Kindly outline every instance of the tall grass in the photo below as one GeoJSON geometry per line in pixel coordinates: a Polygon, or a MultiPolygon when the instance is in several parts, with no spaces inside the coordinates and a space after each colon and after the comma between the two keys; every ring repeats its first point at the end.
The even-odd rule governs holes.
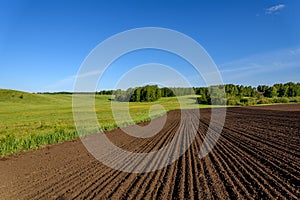
{"type": "MultiPolygon", "coordinates": [[[[58,94],[54,95],[46,94],[31,94],[17,91],[5,90],[0,90],[0,155],[6,155],[22,151],[26,151],[30,149],[36,149],[47,144],[51,144],[73,139],[78,137],[73,119],[72,108],[72,96],[68,94],[58,94]]],[[[149,110],[152,105],[159,104],[163,106],[166,111],[175,109],[179,109],[179,104],[176,97],[170,97],[168,98],[162,98],[155,102],[129,103],[130,115],[134,121],[130,121],[125,114],[121,121],[121,126],[125,126],[131,124],[146,121],[165,113],[160,110],[155,110],[149,117],[149,110]]],[[[110,130],[118,127],[113,117],[110,100],[111,96],[105,95],[97,95],[95,101],[95,109],[101,130],[110,130]]],[[[184,97],[179,97],[183,103],[183,108],[197,108],[200,106],[196,104],[194,98],[188,96],[184,97]]],[[[116,110],[122,115],[126,103],[116,102],[116,110]]]]}
{"type": "Polygon", "coordinates": [[[21,137],[17,138],[14,134],[9,134],[4,137],[0,138],[0,155],[6,155],[11,154],[16,152],[25,151],[32,149],[36,149],[40,147],[48,144],[52,144],[62,142],[68,140],[74,139],[74,138],[78,137],[76,131],[67,131],[67,132],[62,129],[58,130],[58,131],[50,133],[46,133],[31,135],[30,134],[23,137],[21,137]]]}

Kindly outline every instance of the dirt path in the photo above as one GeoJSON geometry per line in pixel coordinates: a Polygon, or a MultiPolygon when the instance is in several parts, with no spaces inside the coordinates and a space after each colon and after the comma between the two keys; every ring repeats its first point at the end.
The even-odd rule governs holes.
{"type": "MultiPolygon", "coordinates": [[[[121,172],[110,168],[100,163],[91,156],[79,140],[72,141],[50,146],[39,150],[6,157],[0,160],[0,199],[151,199],[276,199],[299,199],[300,195],[300,104],[244,108],[228,108],[224,129],[213,151],[204,158],[199,159],[198,154],[210,122],[210,109],[200,109],[200,124],[195,141],[185,153],[173,164],[155,172],[140,174],[121,172]]],[[[186,138],[190,137],[188,126],[180,127],[180,111],[170,111],[167,116],[167,122],[162,131],[153,137],[146,139],[138,139],[125,134],[119,129],[107,133],[109,137],[116,145],[128,150],[136,152],[148,152],[159,149],[169,143],[176,133],[177,129],[182,128],[179,134],[185,134],[186,138]]]]}

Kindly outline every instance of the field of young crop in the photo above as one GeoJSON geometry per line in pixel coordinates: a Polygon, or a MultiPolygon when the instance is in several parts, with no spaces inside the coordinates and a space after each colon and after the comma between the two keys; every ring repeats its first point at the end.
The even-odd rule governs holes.
{"type": "MultiPolygon", "coordinates": [[[[177,148],[187,147],[187,141],[193,134],[191,130],[196,121],[200,122],[195,139],[180,158],[162,169],[147,173],[129,173],[120,171],[107,166],[95,159],[86,149],[80,139],[49,146],[38,150],[4,157],[0,161],[0,180],[0,199],[135,199],[265,199],[299,199],[300,193],[299,185],[300,179],[300,154],[299,149],[300,139],[299,135],[300,125],[300,104],[257,107],[236,107],[227,109],[226,120],[221,134],[213,150],[205,158],[199,158],[199,152],[207,133],[211,115],[211,109],[189,110],[184,113],[183,118],[179,110],[169,111],[166,116],[167,120],[161,131],[152,137],[146,138],[136,138],[124,133],[121,129],[117,129],[105,132],[110,140],[117,146],[130,152],[148,153],[162,148],[169,144],[171,140],[178,135],[182,140],[175,143],[177,148]],[[194,112],[200,110],[200,119],[194,112]],[[179,123],[183,119],[183,124],[179,123]]],[[[175,152],[171,151],[160,154],[159,159],[169,158],[175,152]]],[[[112,153],[105,156],[113,157],[114,161],[120,159],[121,155],[112,153]]],[[[149,168],[153,165],[150,164],[144,167],[149,168]]],[[[218,130],[218,122],[214,127],[218,130]]],[[[91,139],[95,139],[90,134],[91,139]]]]}
{"type": "MultiPolygon", "coordinates": [[[[9,90],[0,90],[0,155],[5,155],[30,149],[35,149],[46,144],[57,143],[78,137],[73,120],[72,107],[72,95],[68,94],[33,94],[9,90]]],[[[140,122],[148,120],[152,117],[163,114],[161,109],[154,110],[149,118],[149,110],[152,105],[159,104],[163,106],[166,111],[177,109],[180,107],[176,97],[166,97],[154,102],[130,102],[129,107],[131,116],[135,122],[140,122]]],[[[112,115],[110,95],[97,95],[95,101],[95,108],[97,116],[103,130],[109,130],[117,127],[112,115]]],[[[199,107],[195,102],[194,98],[190,96],[179,97],[181,102],[183,102],[183,108],[195,108],[199,107]]],[[[122,102],[114,102],[115,108],[122,112],[126,103],[122,102]]],[[[130,121],[124,117],[124,126],[130,121]]]]}

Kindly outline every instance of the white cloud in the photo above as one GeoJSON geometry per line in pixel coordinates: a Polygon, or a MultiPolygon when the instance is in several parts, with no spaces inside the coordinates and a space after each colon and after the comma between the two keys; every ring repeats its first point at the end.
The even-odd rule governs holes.
{"type": "Polygon", "coordinates": [[[92,76],[100,75],[102,72],[102,70],[94,70],[96,71],[91,71],[83,73],[76,75],[73,76],[74,79],[77,78],[94,77],[92,76]]]}
{"type": "Polygon", "coordinates": [[[54,83],[45,87],[44,90],[48,92],[66,91],[73,91],[73,89],[74,83],[77,78],[90,78],[96,76],[97,76],[103,72],[100,70],[94,70],[96,71],[92,71],[79,74],[70,76],[57,81],[57,82],[54,83]]]}
{"type": "Polygon", "coordinates": [[[237,60],[219,65],[219,69],[225,82],[229,83],[234,82],[238,82],[243,83],[252,80],[263,81],[264,78],[280,82],[280,80],[286,79],[285,80],[292,79],[291,74],[295,75],[300,76],[299,72],[300,62],[300,48],[293,48],[289,49],[284,49],[277,51],[264,53],[247,57],[242,59],[237,60]]]}
{"type": "Polygon", "coordinates": [[[279,5],[272,6],[266,9],[265,13],[268,14],[278,14],[280,10],[281,10],[286,6],[283,4],[277,4],[279,5]]]}
{"type": "Polygon", "coordinates": [[[228,73],[232,72],[247,71],[257,69],[260,67],[256,64],[254,63],[249,63],[248,65],[242,66],[241,66],[237,68],[223,69],[219,71],[222,73],[228,73]]]}
{"type": "Polygon", "coordinates": [[[41,90],[43,91],[50,92],[67,91],[72,91],[72,87],[74,82],[74,76],[71,76],[67,77],[63,79],[59,80],[56,82],[46,86],[41,90]]]}

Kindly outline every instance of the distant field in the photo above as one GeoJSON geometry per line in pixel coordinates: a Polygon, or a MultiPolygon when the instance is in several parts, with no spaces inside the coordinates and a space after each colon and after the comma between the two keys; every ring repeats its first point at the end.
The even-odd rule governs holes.
{"type": "MultiPolygon", "coordinates": [[[[68,94],[34,94],[11,90],[0,89],[0,155],[6,155],[30,149],[35,149],[43,145],[57,143],[76,138],[78,137],[73,119],[72,106],[72,95],[68,94]]],[[[130,102],[129,105],[130,114],[135,123],[146,121],[165,113],[160,109],[153,109],[149,116],[150,107],[156,104],[162,105],[166,111],[180,109],[178,98],[182,104],[182,109],[211,107],[211,105],[199,105],[195,103],[196,96],[182,96],[180,97],[167,97],[161,98],[157,101],[153,102],[130,102]]],[[[110,130],[116,128],[117,125],[113,117],[111,106],[112,103],[109,99],[113,97],[109,95],[96,95],[95,100],[95,109],[101,130],[110,130]]],[[[121,112],[125,112],[127,103],[114,101],[114,106],[118,111],[118,115],[121,116],[121,121],[124,126],[133,123],[121,112]]]]}
{"type": "MultiPolygon", "coordinates": [[[[68,94],[33,94],[9,90],[0,90],[0,155],[4,155],[26,150],[30,149],[34,149],[46,144],[50,144],[60,142],[78,137],[73,119],[72,108],[72,95],[68,94]]],[[[157,104],[163,105],[166,111],[179,109],[179,103],[176,97],[167,97],[151,103],[129,103],[130,113],[135,122],[140,122],[148,120],[152,117],[162,114],[161,110],[154,111],[149,117],[149,109],[152,105],[157,104]]],[[[112,115],[110,95],[97,95],[95,100],[96,104],[96,110],[97,116],[103,130],[108,130],[117,127],[112,115]]],[[[192,96],[179,97],[183,103],[183,108],[195,108],[199,107],[192,96]]],[[[125,103],[115,101],[117,109],[124,110],[125,103]]],[[[124,119],[124,124],[128,123],[128,119],[124,119]]],[[[200,107],[208,107],[205,104],[200,107]]]]}

